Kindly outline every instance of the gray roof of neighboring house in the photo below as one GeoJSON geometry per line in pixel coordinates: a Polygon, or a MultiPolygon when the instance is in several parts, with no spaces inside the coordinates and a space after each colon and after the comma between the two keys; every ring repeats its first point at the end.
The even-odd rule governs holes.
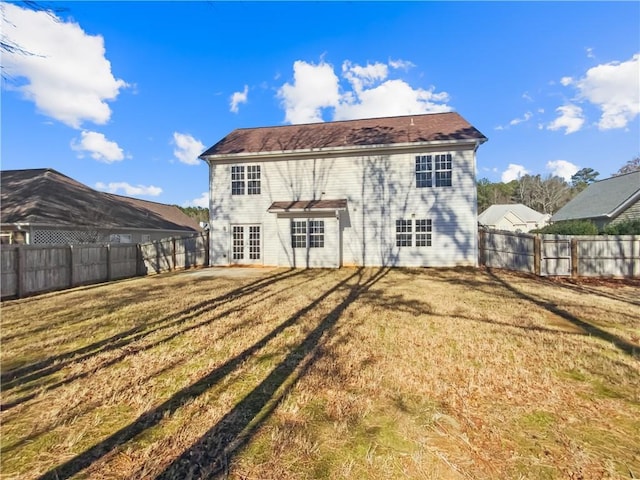
{"type": "Polygon", "coordinates": [[[615,217],[634,202],[640,200],[640,171],[617,176],[595,182],[591,184],[563,207],[551,218],[552,222],[575,219],[586,219],[608,217],[615,217]]]}
{"type": "Polygon", "coordinates": [[[509,212],[513,213],[525,223],[532,222],[539,222],[545,219],[545,214],[540,213],[523,204],[496,204],[489,207],[478,215],[478,222],[483,225],[494,225],[509,212]]]}
{"type": "Polygon", "coordinates": [[[9,170],[0,171],[0,216],[2,224],[11,224],[18,223],[36,225],[52,225],[64,227],[137,228],[152,230],[201,231],[199,224],[175,206],[121,196],[97,191],[52,169],[39,169],[9,170]]]}
{"type": "Polygon", "coordinates": [[[265,152],[294,151],[322,148],[335,148],[355,146],[366,146],[453,140],[474,140],[483,142],[488,139],[456,112],[424,114],[354,120],[266,127],[236,129],[203,153],[200,158],[215,155],[229,155],[265,152]]]}

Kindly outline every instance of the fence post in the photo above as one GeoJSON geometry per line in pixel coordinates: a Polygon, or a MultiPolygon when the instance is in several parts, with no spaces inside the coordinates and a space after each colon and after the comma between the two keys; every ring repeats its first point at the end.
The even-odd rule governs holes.
{"type": "Polygon", "coordinates": [[[25,293],[25,283],[26,269],[25,258],[22,244],[16,248],[16,270],[17,298],[22,298],[25,293]]]}
{"type": "Polygon", "coordinates": [[[570,250],[571,272],[571,278],[578,278],[578,239],[574,237],[571,237],[570,242],[570,250]]]}
{"type": "Polygon", "coordinates": [[[205,253],[205,267],[209,267],[210,265],[210,230],[206,230],[206,234],[205,253]]]}
{"type": "Polygon", "coordinates": [[[172,254],[172,270],[176,270],[177,265],[176,254],[176,241],[175,237],[171,236],[172,254]]]}
{"type": "Polygon", "coordinates": [[[479,232],[479,258],[480,266],[486,266],[485,244],[485,242],[486,232],[482,229],[480,229],[479,232]]]}
{"type": "Polygon", "coordinates": [[[111,244],[107,244],[106,247],[106,252],[107,272],[107,281],[111,281],[112,277],[111,250],[111,244]]]}
{"type": "Polygon", "coordinates": [[[541,238],[537,233],[534,237],[534,272],[536,276],[541,276],[541,238]]]}
{"type": "Polygon", "coordinates": [[[68,244],[69,250],[69,288],[73,288],[74,286],[74,249],[72,244],[68,244]]]}

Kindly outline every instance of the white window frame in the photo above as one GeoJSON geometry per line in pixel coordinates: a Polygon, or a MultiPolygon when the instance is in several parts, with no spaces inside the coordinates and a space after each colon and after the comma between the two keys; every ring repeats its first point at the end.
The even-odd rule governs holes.
{"type": "Polygon", "coordinates": [[[415,155],[415,174],[416,188],[447,187],[452,187],[452,173],[453,157],[451,153],[444,153],[440,154],[415,155]]]}
{"type": "Polygon", "coordinates": [[[396,237],[396,247],[402,248],[411,247],[423,248],[424,247],[432,247],[433,223],[431,219],[397,219],[395,233],[396,237]]]}
{"type": "Polygon", "coordinates": [[[231,193],[233,196],[248,195],[261,195],[261,165],[231,165],[231,193]]]}

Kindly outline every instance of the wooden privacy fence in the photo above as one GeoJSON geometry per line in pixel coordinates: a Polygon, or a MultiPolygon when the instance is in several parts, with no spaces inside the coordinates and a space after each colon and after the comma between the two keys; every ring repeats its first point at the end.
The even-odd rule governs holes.
{"type": "Polygon", "coordinates": [[[499,231],[479,230],[479,263],[484,266],[508,269],[531,273],[542,276],[601,277],[640,277],[640,236],[632,235],[573,236],[541,234],[532,235],[499,231]]]}
{"type": "Polygon", "coordinates": [[[19,298],[33,294],[151,274],[208,265],[208,232],[203,232],[189,237],[170,238],[143,244],[80,244],[58,245],[2,245],[0,252],[1,284],[1,298],[19,298]]]}

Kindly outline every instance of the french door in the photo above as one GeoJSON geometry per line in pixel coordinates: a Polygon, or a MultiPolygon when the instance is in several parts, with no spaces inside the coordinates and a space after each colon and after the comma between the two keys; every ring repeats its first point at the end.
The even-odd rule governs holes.
{"type": "Polygon", "coordinates": [[[235,264],[257,264],[262,263],[261,232],[261,225],[232,225],[231,228],[232,237],[231,242],[231,261],[235,264]]]}

